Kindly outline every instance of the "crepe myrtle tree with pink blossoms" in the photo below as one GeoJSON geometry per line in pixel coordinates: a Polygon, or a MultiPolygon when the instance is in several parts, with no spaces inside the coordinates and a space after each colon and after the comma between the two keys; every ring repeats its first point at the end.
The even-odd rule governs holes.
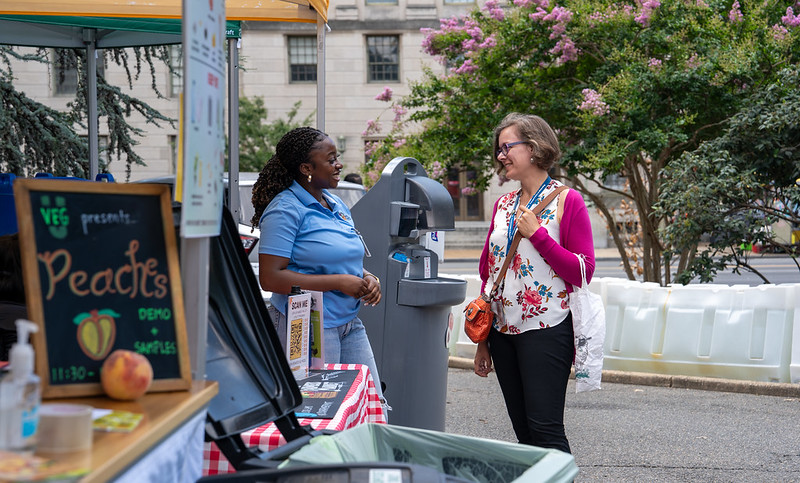
{"type": "Polygon", "coordinates": [[[428,68],[403,99],[381,99],[403,109],[403,121],[375,136],[367,169],[374,169],[397,155],[412,156],[426,163],[438,162],[441,173],[453,169],[477,171],[474,188],[484,191],[493,178],[492,129],[509,111],[528,112],[543,116],[558,132],[564,155],[554,175],[580,191],[603,216],[629,278],[666,284],[673,281],[676,268],[692,255],[691,250],[675,251],[661,233],[671,216],[653,209],[667,181],[663,172],[669,164],[726,132],[726,121],[756,100],[762,90],[776,81],[780,69],[800,61],[800,22],[794,12],[800,10],[794,0],[643,0],[516,0],[506,3],[490,0],[463,17],[441,19],[439,29],[426,29],[422,49],[445,67],[443,74],[428,68]]]}
{"type": "Polygon", "coordinates": [[[389,103],[389,107],[375,119],[367,120],[366,128],[361,134],[367,141],[365,145],[365,155],[370,158],[370,162],[363,169],[365,187],[369,187],[375,184],[380,177],[381,173],[390,160],[402,152],[407,140],[405,136],[407,109],[402,105],[393,101],[393,90],[386,85],[381,92],[373,98],[377,101],[389,103]],[[380,117],[390,112],[393,117],[391,121],[391,127],[388,135],[383,136],[383,123],[380,117]]]}

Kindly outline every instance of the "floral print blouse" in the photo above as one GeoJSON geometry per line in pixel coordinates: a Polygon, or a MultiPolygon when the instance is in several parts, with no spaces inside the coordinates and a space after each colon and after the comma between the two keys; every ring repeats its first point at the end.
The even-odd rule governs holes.
{"type": "MultiPolygon", "coordinates": [[[[492,309],[495,314],[494,327],[502,333],[515,334],[531,330],[555,326],[567,317],[569,310],[566,285],[534,247],[530,240],[523,238],[520,242],[498,291],[492,302],[492,309]]],[[[521,189],[500,197],[493,222],[494,228],[489,238],[489,279],[484,290],[490,291],[496,276],[503,265],[510,242],[508,229],[512,214],[517,205],[521,189]]],[[[539,222],[553,239],[559,241],[559,225],[557,217],[558,202],[560,197],[556,197],[538,216],[539,222]]],[[[534,206],[562,183],[552,179],[548,185],[532,204],[534,206]]]]}

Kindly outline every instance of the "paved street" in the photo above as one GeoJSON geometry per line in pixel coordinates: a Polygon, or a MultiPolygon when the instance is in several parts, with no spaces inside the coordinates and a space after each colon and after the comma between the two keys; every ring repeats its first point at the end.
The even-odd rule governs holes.
{"type": "MultiPolygon", "coordinates": [[[[766,277],[772,284],[791,283],[800,283],[800,270],[795,260],[784,254],[751,254],[748,259],[749,263],[766,277]]],[[[473,249],[446,249],[444,260],[439,266],[439,274],[477,275],[478,259],[481,250],[473,249]]],[[[596,256],[597,262],[594,277],[607,277],[628,279],[621,266],[619,254],[615,248],[596,249],[596,256]]],[[[765,283],[762,279],[755,274],[742,269],[739,273],[734,273],[730,268],[717,274],[713,283],[730,285],[741,284],[755,286],[765,283]]],[[[700,283],[697,279],[691,283],[700,283]]]]}
{"type": "MultiPolygon", "coordinates": [[[[580,471],[577,482],[800,482],[800,386],[785,384],[779,386],[787,391],[771,390],[779,387],[768,383],[722,382],[718,388],[736,391],[694,389],[698,387],[712,387],[717,380],[696,378],[684,386],[691,389],[651,385],[665,382],[623,373],[617,380],[629,380],[632,384],[604,382],[602,391],[576,394],[573,380],[568,386],[565,418],[567,434],[580,471]]],[[[485,379],[473,374],[466,359],[451,358],[448,380],[446,432],[513,442],[514,437],[495,375],[485,379]]],[[[800,274],[790,257],[755,257],[774,283],[800,282],[800,274]]],[[[476,273],[478,252],[450,250],[439,269],[440,273],[476,273]]],[[[622,277],[612,252],[598,250],[598,276],[622,277]]],[[[717,283],[761,284],[757,278],[726,273],[717,283]]]]}
{"type": "MultiPolygon", "coordinates": [[[[568,388],[565,419],[567,434],[580,471],[577,482],[800,482],[800,432],[797,428],[800,417],[800,396],[771,396],[605,382],[601,391],[577,394],[572,380],[568,388]]],[[[446,432],[515,442],[495,375],[485,379],[451,365],[448,374],[446,432]]]]}

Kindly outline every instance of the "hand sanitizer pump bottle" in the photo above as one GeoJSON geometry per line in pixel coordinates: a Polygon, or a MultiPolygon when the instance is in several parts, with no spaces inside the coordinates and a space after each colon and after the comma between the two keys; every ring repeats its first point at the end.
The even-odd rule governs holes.
{"type": "Polygon", "coordinates": [[[38,331],[38,326],[31,321],[20,319],[16,321],[17,331],[17,341],[12,347],[9,353],[10,373],[0,381],[0,449],[4,449],[19,452],[33,452],[35,449],[41,399],[40,378],[33,373],[34,363],[34,351],[29,342],[29,333],[38,331]]]}

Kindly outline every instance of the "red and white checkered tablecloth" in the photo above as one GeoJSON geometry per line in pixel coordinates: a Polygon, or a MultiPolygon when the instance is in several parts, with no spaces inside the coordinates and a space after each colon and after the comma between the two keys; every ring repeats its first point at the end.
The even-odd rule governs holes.
{"type": "MultiPolygon", "coordinates": [[[[333,370],[359,370],[358,374],[334,417],[330,419],[306,418],[298,418],[300,425],[309,425],[315,429],[330,429],[339,431],[364,423],[387,423],[386,419],[368,367],[360,364],[327,364],[324,369],[333,370]]],[[[242,433],[243,440],[248,446],[257,447],[264,452],[272,450],[282,445],[286,442],[273,422],[242,433]]],[[[235,470],[213,442],[207,442],[204,447],[203,468],[203,475],[210,475],[235,472],[235,470]]]]}

